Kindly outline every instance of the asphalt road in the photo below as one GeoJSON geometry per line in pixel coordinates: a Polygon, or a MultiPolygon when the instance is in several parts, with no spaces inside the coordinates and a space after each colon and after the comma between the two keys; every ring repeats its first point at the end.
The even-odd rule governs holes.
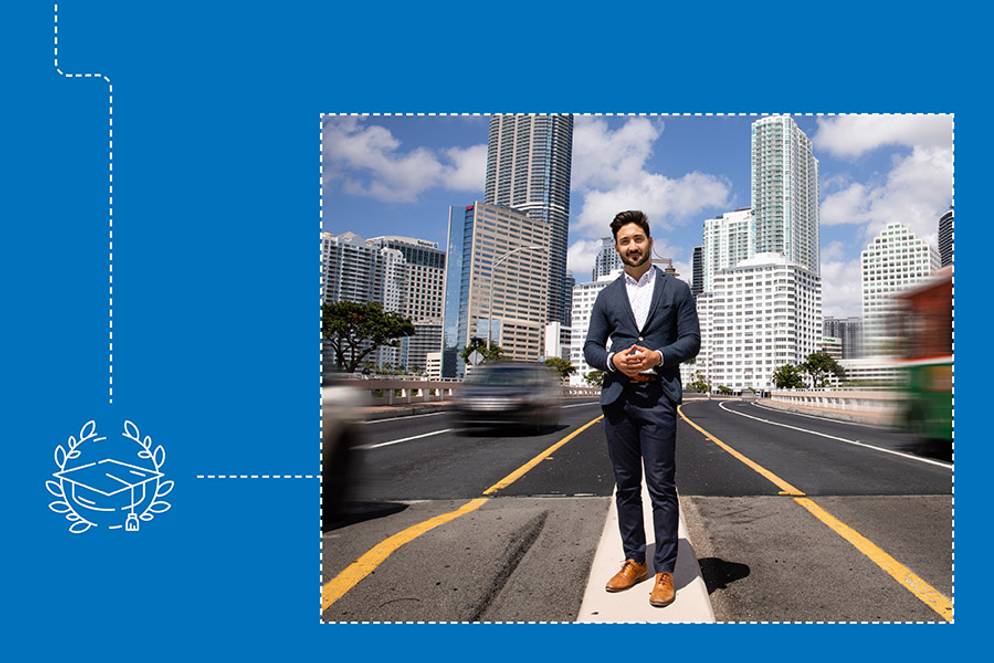
{"type": "MultiPolygon", "coordinates": [[[[404,544],[325,611],[325,620],[570,621],[575,618],[614,486],[601,422],[580,433],[478,509],[435,528],[404,544]]],[[[726,621],[939,621],[940,616],[868,558],[761,475],[681,419],[677,439],[677,473],[681,502],[717,618],[726,621]]],[[[709,433],[809,495],[823,508],[897,559],[946,596],[951,598],[951,473],[947,453],[891,431],[770,411],[750,402],[693,400],[684,404],[684,414],[709,433]]],[[[601,414],[598,404],[592,403],[563,409],[560,429],[536,435],[531,431],[455,431],[446,413],[362,424],[363,437],[346,518],[324,536],[324,581],[334,579],[370,549],[408,527],[458,508],[562,438],[601,414]]]]}

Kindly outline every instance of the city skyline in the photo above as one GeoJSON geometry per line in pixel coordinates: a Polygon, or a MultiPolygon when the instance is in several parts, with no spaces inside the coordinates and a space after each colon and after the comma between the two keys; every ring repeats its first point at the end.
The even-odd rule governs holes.
{"type": "MultiPolygon", "coordinates": [[[[750,126],[759,116],[684,117],[680,116],[626,117],[575,116],[568,270],[582,283],[588,280],[612,215],[621,209],[642,208],[650,215],[658,256],[671,257],[682,279],[692,279],[692,248],[701,244],[704,220],[750,204],[750,126]]],[[[825,315],[846,316],[860,314],[859,253],[887,222],[899,221],[936,246],[939,217],[951,206],[951,119],[948,115],[852,116],[793,116],[799,127],[812,139],[814,154],[820,164],[821,260],[825,315]]],[[[327,116],[324,129],[324,229],[337,233],[361,228],[364,235],[391,234],[413,235],[437,242],[444,248],[448,206],[483,197],[489,117],[379,117],[363,118],[327,116]]]]}

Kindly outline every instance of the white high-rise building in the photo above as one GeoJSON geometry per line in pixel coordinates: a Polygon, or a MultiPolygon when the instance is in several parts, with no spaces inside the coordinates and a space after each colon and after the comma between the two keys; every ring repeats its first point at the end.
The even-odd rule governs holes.
{"type": "Polygon", "coordinates": [[[701,337],[701,345],[698,354],[692,362],[683,363],[680,367],[682,381],[685,386],[694,379],[696,373],[700,373],[705,382],[710,383],[711,377],[710,372],[713,342],[711,337],[713,326],[713,291],[705,291],[696,296],[696,307],[698,315],[701,337]]]}
{"type": "Polygon", "coordinates": [[[779,253],[815,274],[820,275],[819,246],[819,164],[813,153],[812,142],[789,115],[762,118],[752,124],[752,214],[755,220],[756,253],[779,253]]]}
{"type": "Polygon", "coordinates": [[[787,363],[798,364],[817,351],[822,338],[821,279],[806,268],[777,253],[759,254],[717,274],[711,302],[705,315],[710,319],[707,348],[708,376],[713,389],[723,385],[737,392],[745,389],[768,390],[773,387],[772,376],[777,367],[787,363]]]}
{"type": "Polygon", "coordinates": [[[567,327],[556,321],[552,321],[546,324],[543,337],[544,359],[556,357],[567,360],[570,360],[571,328],[567,327]]]}
{"type": "Polygon", "coordinates": [[[583,352],[583,347],[588,332],[591,313],[597,295],[620,275],[620,268],[601,277],[595,281],[575,285],[573,289],[572,306],[572,323],[570,349],[570,361],[577,370],[570,378],[570,384],[576,386],[586,386],[584,378],[593,369],[586,363],[583,352]]]}
{"type": "MultiPolygon", "coordinates": [[[[396,249],[376,245],[351,232],[334,235],[328,232],[321,232],[322,267],[321,276],[321,289],[322,301],[326,303],[342,301],[381,303],[385,311],[403,313],[407,267],[403,254],[396,249]]],[[[398,367],[400,356],[398,348],[382,346],[367,358],[380,367],[387,365],[398,367]]]]}
{"type": "Polygon", "coordinates": [[[704,242],[703,261],[704,291],[713,291],[715,274],[720,270],[736,266],[740,261],[750,258],[756,253],[754,221],[749,207],[724,214],[704,221],[704,242]]]}
{"type": "Polygon", "coordinates": [[[405,267],[403,277],[401,302],[399,312],[411,319],[415,326],[415,335],[401,339],[400,355],[398,361],[408,372],[418,374],[425,370],[426,353],[440,351],[442,346],[442,316],[445,273],[445,252],[438,248],[437,242],[404,236],[381,236],[368,239],[367,245],[399,251],[402,255],[405,267]]]}
{"type": "Polygon", "coordinates": [[[897,350],[892,346],[896,340],[890,330],[895,309],[895,295],[925,281],[940,266],[939,254],[927,241],[917,236],[907,227],[898,223],[889,223],[861,252],[861,280],[864,346],[868,355],[891,355],[897,350]]]}

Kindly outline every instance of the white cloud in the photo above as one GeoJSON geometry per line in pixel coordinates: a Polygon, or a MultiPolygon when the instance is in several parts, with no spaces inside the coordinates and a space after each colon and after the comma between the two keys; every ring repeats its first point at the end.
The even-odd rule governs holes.
{"type": "Polygon", "coordinates": [[[485,180],[487,153],[487,144],[482,144],[464,148],[455,147],[445,150],[445,154],[452,163],[453,167],[446,177],[446,188],[454,190],[467,191],[482,191],[485,180]]]}
{"type": "Polygon", "coordinates": [[[841,259],[825,260],[824,253],[821,265],[823,312],[824,316],[844,317],[861,315],[861,285],[860,262],[858,258],[848,261],[841,259]]]}
{"type": "Polygon", "coordinates": [[[575,226],[581,233],[588,234],[597,233],[606,234],[611,221],[618,212],[631,209],[640,209],[648,215],[653,228],[662,229],[671,228],[692,216],[702,214],[704,210],[729,206],[730,187],[726,180],[698,172],[693,172],[675,179],[642,171],[637,178],[617,185],[607,190],[591,190],[586,193],[575,226]]]}
{"type": "Polygon", "coordinates": [[[827,246],[821,247],[820,256],[822,260],[836,260],[842,258],[844,254],[844,244],[840,241],[832,241],[827,246]]]}
{"type": "Polygon", "coordinates": [[[572,187],[583,198],[571,231],[575,236],[586,237],[607,236],[610,222],[619,211],[638,208],[648,215],[653,228],[661,230],[673,227],[706,210],[730,206],[730,184],[725,178],[694,171],[676,179],[647,171],[646,164],[664,128],[663,123],[643,118],[630,119],[612,131],[605,119],[578,117],[574,129],[572,187]]]}
{"type": "Polygon", "coordinates": [[[610,187],[637,179],[643,173],[645,163],[651,154],[653,145],[663,130],[663,122],[641,118],[631,119],[615,131],[609,129],[606,120],[598,118],[576,117],[573,136],[571,187],[575,190],[610,187]]]}
{"type": "Polygon", "coordinates": [[[339,179],[347,193],[366,196],[389,202],[412,202],[424,191],[437,187],[458,191],[481,191],[483,187],[486,158],[486,145],[478,145],[465,148],[456,147],[435,151],[422,147],[404,151],[399,140],[386,127],[366,124],[355,118],[329,118],[325,120],[323,141],[326,184],[339,179]]]}
{"type": "Polygon", "coordinates": [[[821,222],[827,225],[848,224],[867,224],[866,231],[867,237],[872,237],[888,222],[902,223],[934,244],[939,216],[948,208],[952,193],[952,150],[948,145],[944,147],[915,147],[909,155],[897,157],[883,184],[866,184],[855,182],[826,196],[821,205],[821,222]]]}
{"type": "Polygon", "coordinates": [[[567,270],[573,273],[578,283],[590,281],[596,258],[602,245],[599,239],[579,240],[574,242],[568,247],[567,258],[567,270]]]}
{"type": "Polygon", "coordinates": [[[883,146],[894,146],[948,148],[952,142],[952,123],[950,115],[906,115],[881,114],[877,115],[852,115],[818,119],[818,127],[813,139],[816,148],[844,158],[855,158],[867,152],[883,146]]]}

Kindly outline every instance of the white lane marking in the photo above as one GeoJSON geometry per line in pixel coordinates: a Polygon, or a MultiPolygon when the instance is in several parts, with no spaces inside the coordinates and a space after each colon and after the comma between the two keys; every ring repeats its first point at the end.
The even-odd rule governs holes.
{"type": "MultiPolygon", "coordinates": [[[[394,421],[410,419],[423,417],[436,416],[448,413],[448,411],[439,411],[430,413],[414,415],[407,415],[382,419],[365,421],[361,422],[364,425],[368,425],[394,421]]],[[[593,402],[588,402],[561,406],[564,408],[570,408],[588,405],[594,405],[599,404],[598,400],[593,402]]]]}
{"type": "Polygon", "coordinates": [[[757,417],[730,409],[724,407],[724,404],[729,401],[721,401],[718,406],[725,411],[740,416],[752,419],[771,425],[778,426],[811,434],[882,452],[941,467],[948,469],[952,469],[952,464],[945,463],[938,461],[906,453],[880,447],[864,443],[857,440],[852,440],[815,431],[768,420],[757,417]]]}
{"type": "Polygon", "coordinates": [[[397,444],[409,441],[437,435],[449,432],[455,429],[451,428],[448,428],[409,437],[373,444],[361,445],[356,447],[356,449],[363,450],[369,450],[397,444]]]}
{"type": "Polygon", "coordinates": [[[407,415],[367,421],[361,422],[363,425],[367,425],[402,420],[425,417],[442,415],[447,413],[447,411],[438,411],[429,413],[414,415],[407,415]]]}
{"type": "Polygon", "coordinates": [[[842,420],[821,416],[778,409],[759,404],[758,402],[752,402],[754,406],[764,409],[768,411],[809,418],[835,423],[843,424],[853,426],[859,426],[879,430],[889,430],[887,427],[856,422],[842,420]]]}

